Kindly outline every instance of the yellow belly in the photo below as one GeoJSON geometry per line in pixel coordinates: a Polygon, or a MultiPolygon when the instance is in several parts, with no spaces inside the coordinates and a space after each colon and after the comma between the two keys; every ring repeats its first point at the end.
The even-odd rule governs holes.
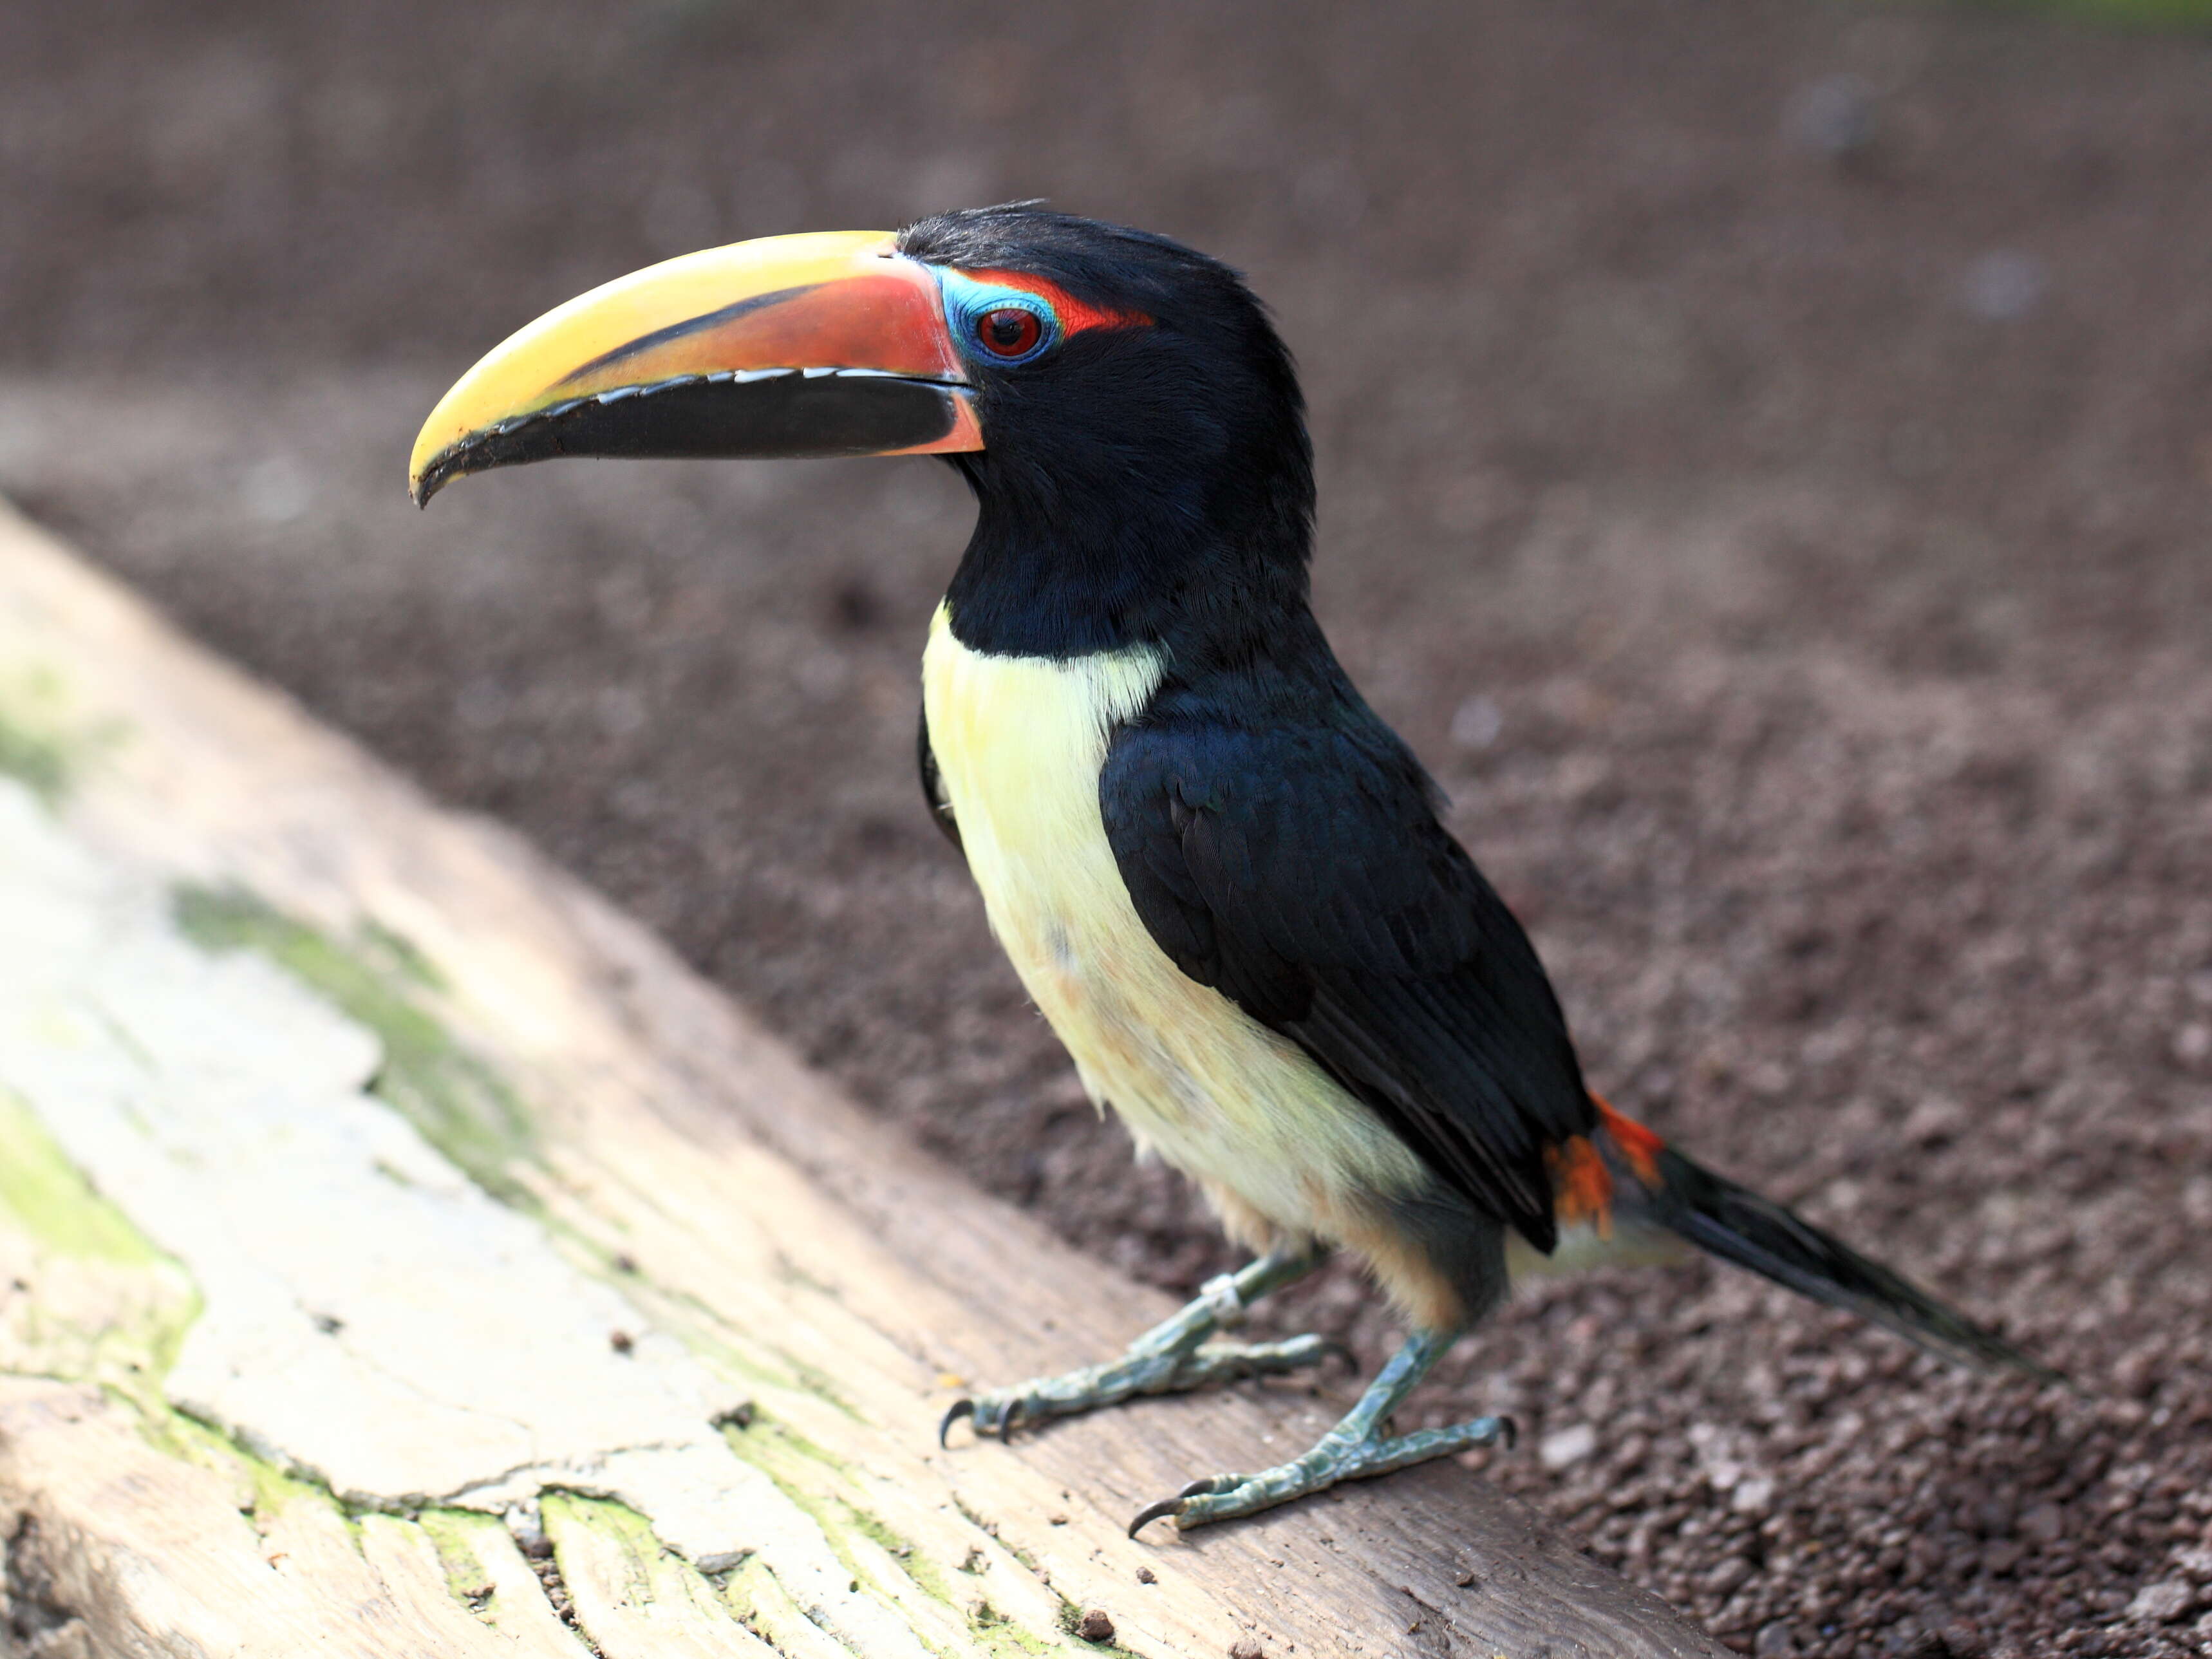
{"type": "Polygon", "coordinates": [[[1031,996],[1068,1050],[1093,1101],[1115,1107],[1139,1143],[1201,1181],[1239,1231],[1253,1233],[1255,1221],[1285,1234],[1364,1245],[1379,1197],[1415,1190],[1425,1177],[1416,1157],[1292,1043],[1249,1018],[1221,994],[1189,979],[1157,947],[1132,905],[1103,830],[1097,787],[1111,730],[1143,708],[1164,675],[1164,657],[1149,647],[1068,660],[986,655],[958,643],[940,606],[924,659],[924,703],[933,748],[991,925],[1031,996]]]}

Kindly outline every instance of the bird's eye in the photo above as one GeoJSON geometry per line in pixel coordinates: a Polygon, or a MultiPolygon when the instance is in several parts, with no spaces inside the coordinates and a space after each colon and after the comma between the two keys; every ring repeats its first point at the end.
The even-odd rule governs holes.
{"type": "Polygon", "coordinates": [[[988,311],[979,318],[975,325],[976,338],[988,352],[1005,359],[1024,356],[1035,349],[1042,335],[1042,325],[1036,313],[1024,307],[1011,307],[988,311]]]}

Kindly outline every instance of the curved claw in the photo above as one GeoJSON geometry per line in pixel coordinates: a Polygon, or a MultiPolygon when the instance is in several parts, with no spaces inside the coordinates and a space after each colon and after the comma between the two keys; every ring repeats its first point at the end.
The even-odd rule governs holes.
{"type": "Polygon", "coordinates": [[[1516,1446],[1518,1433],[1517,1422],[1510,1415],[1501,1415],[1497,1419],[1504,1448],[1509,1451],[1516,1446]]]}
{"type": "Polygon", "coordinates": [[[1129,1524],[1127,1535],[1133,1540],[1140,1530],[1152,1521],[1178,1513],[1185,1502],[1191,1498],[1211,1493],[1218,1490],[1224,1477],[1233,1482],[1234,1477],[1208,1476],[1191,1482],[1174,1496],[1147,1505],[1129,1524]]]}
{"type": "Polygon", "coordinates": [[[1185,1500],[1180,1496],[1158,1501],[1146,1506],[1129,1523],[1127,1535],[1133,1540],[1151,1522],[1176,1513],[1185,1500]]]}
{"type": "Polygon", "coordinates": [[[1348,1369],[1356,1374],[1361,1370],[1360,1362],[1352,1349],[1342,1340],[1333,1338],[1324,1338],[1322,1344],[1322,1351],[1324,1358],[1332,1356],[1341,1359],[1348,1369]]]}
{"type": "Polygon", "coordinates": [[[973,1419],[976,1404],[972,1398],[963,1398],[956,1401],[947,1411],[940,1424],[939,1431],[940,1449],[947,1445],[950,1429],[954,1424],[964,1418],[973,1419]]]}

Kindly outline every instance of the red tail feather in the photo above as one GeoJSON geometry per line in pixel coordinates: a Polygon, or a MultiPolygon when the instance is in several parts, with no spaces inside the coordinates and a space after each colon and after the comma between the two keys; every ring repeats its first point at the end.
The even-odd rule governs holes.
{"type": "Polygon", "coordinates": [[[1602,1121],[1601,1130],[1638,1181],[1649,1189],[1657,1190],[1663,1183],[1659,1161],[1665,1142],[1647,1127],[1619,1113],[1601,1097],[1593,1092],[1590,1097],[1598,1109],[1602,1121]]]}

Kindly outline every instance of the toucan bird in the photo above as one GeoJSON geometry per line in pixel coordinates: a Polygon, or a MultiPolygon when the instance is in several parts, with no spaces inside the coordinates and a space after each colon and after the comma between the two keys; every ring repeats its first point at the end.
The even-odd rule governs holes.
{"type": "Polygon", "coordinates": [[[995,933],[1097,1102],[1118,1112],[1139,1145],[1189,1174],[1255,1259],[1109,1363],[963,1400],[947,1415],[987,1434],[1129,1398],[1316,1363],[1328,1346],[1312,1337],[1240,1344],[1220,1336],[1253,1300],[1343,1249],[1367,1266],[1413,1331],[1347,1417],[1302,1457],[1257,1474],[1212,1475],[1139,1515],[1187,1528],[1510,1435],[1501,1418],[1397,1436],[1390,1414],[1441,1352],[1530,1272],[1692,1244],[1963,1361],[2052,1375],[2002,1340],[1777,1204],[1700,1166],[1592,1094],[1546,973],[1523,930],[1439,818],[1436,786],[1346,677],[1308,606],[1315,483],[1301,395],[1289,352],[1237,272],[1171,240],[1020,204],[942,214],[896,232],[777,237],[683,257],[617,281],[550,313],[489,353],[436,405],[415,447],[410,481],[419,501],[459,475],[556,456],[938,454],[962,471],[978,502],[975,532],[931,625],[922,665],[921,770],[930,811],[965,855],[995,933]]]}

